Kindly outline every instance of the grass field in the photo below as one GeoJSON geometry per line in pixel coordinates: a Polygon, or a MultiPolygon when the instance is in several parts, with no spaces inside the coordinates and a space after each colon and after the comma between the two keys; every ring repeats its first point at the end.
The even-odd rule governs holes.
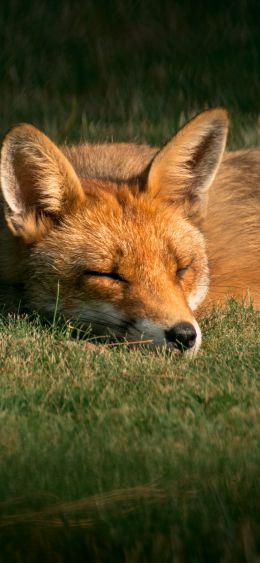
{"type": "MultiPolygon", "coordinates": [[[[101,561],[199,563],[260,563],[260,337],[259,318],[253,310],[230,301],[225,311],[215,311],[202,322],[203,345],[197,359],[173,358],[167,353],[128,348],[123,344],[112,347],[73,337],[68,327],[57,325],[45,327],[38,318],[0,318],[0,563],[101,561]]],[[[68,0],[50,4],[13,0],[1,5],[0,29],[3,37],[0,58],[1,113],[0,118],[1,134],[16,121],[29,121],[43,129],[57,141],[87,139],[126,139],[162,143],[188,118],[199,110],[219,104],[228,107],[232,117],[229,148],[260,145],[259,97],[260,85],[260,40],[257,2],[240,0],[227,6],[222,0],[215,7],[190,0],[163,3],[127,1],[72,3],[68,0]]]]}
{"type": "Polygon", "coordinates": [[[0,470],[1,518],[0,528],[5,554],[3,561],[72,561],[81,560],[128,561],[257,561],[260,532],[259,520],[260,460],[259,435],[260,430],[259,339],[254,311],[230,303],[226,313],[216,312],[203,322],[204,342],[203,350],[195,360],[175,359],[166,353],[154,354],[143,349],[132,351],[123,346],[109,347],[71,339],[69,332],[60,328],[43,329],[37,320],[29,323],[27,319],[3,320],[1,324],[1,424],[0,428],[1,450],[0,470]]]}

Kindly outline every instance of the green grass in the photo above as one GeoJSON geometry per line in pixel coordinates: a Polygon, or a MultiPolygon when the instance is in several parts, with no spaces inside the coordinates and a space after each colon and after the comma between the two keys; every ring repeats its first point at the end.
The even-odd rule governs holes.
{"type": "Polygon", "coordinates": [[[90,560],[171,561],[175,552],[177,561],[221,561],[252,561],[259,548],[260,479],[259,474],[260,453],[259,442],[260,423],[259,344],[259,326],[256,313],[231,301],[225,313],[216,312],[203,321],[204,346],[196,359],[174,358],[166,353],[152,353],[144,349],[130,350],[121,345],[113,347],[72,339],[68,330],[42,328],[37,320],[30,322],[26,318],[2,320],[0,347],[1,407],[0,510],[0,529],[6,560],[23,561],[67,561],[84,560],[88,553],[90,560]]]}
{"type": "MultiPolygon", "coordinates": [[[[253,310],[230,301],[225,311],[215,311],[202,322],[203,346],[194,360],[120,345],[112,347],[74,338],[66,326],[44,327],[37,318],[0,318],[0,563],[101,561],[199,563],[258,563],[260,550],[260,445],[259,318],[253,310]]],[[[0,6],[0,28],[2,35],[0,62],[1,109],[0,122],[1,133],[17,121],[32,122],[58,141],[124,139],[161,144],[196,111],[216,105],[226,106],[231,114],[229,148],[260,145],[259,110],[259,74],[260,46],[257,2],[241,0],[228,4],[222,0],[217,3],[183,1],[147,2],[125,1],[73,3],[68,0],[54,3],[13,0],[0,6]]]]}

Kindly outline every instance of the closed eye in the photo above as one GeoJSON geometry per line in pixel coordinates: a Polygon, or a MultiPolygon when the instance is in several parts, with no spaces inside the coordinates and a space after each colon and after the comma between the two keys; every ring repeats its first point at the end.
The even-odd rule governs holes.
{"type": "Polygon", "coordinates": [[[191,267],[192,263],[191,263],[185,267],[179,268],[176,270],[176,276],[180,279],[181,279],[187,270],[191,267]]]}
{"type": "Polygon", "coordinates": [[[115,281],[125,282],[126,280],[116,272],[108,272],[90,271],[86,270],[84,273],[85,276],[92,277],[101,278],[99,277],[107,278],[111,279],[115,281]]]}

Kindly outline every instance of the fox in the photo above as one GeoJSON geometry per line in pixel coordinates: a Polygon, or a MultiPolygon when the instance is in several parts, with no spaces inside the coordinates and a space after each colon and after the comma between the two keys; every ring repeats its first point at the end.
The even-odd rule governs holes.
{"type": "Polygon", "coordinates": [[[223,108],[214,108],[202,112],[189,121],[161,148],[132,143],[114,143],[63,145],[59,147],[42,132],[30,124],[19,124],[11,128],[4,137],[1,146],[0,171],[1,198],[0,211],[0,303],[3,311],[10,313],[35,311],[48,318],[56,311],[64,318],[92,330],[97,337],[111,336],[131,342],[142,342],[155,347],[166,346],[169,351],[196,354],[201,344],[200,320],[213,306],[223,306],[229,296],[241,301],[249,299],[257,310],[260,305],[259,281],[260,277],[260,149],[250,149],[225,152],[229,120],[228,112],[223,108]]]}

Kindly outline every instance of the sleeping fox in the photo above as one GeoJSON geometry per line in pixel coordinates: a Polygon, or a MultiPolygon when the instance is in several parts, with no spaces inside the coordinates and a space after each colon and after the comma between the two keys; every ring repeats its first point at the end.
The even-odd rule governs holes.
{"type": "Polygon", "coordinates": [[[242,300],[249,295],[256,308],[260,305],[260,238],[259,234],[260,212],[260,150],[255,149],[224,153],[228,127],[228,117],[225,109],[217,108],[200,113],[187,124],[161,149],[135,144],[119,143],[57,147],[48,137],[31,125],[23,124],[13,127],[3,139],[1,153],[1,175],[0,298],[3,311],[37,311],[46,316],[51,316],[56,308],[61,315],[93,330],[96,335],[112,334],[130,341],[147,341],[156,346],[163,344],[173,350],[196,352],[201,344],[201,333],[196,317],[214,304],[223,304],[229,295],[242,300]]]}

